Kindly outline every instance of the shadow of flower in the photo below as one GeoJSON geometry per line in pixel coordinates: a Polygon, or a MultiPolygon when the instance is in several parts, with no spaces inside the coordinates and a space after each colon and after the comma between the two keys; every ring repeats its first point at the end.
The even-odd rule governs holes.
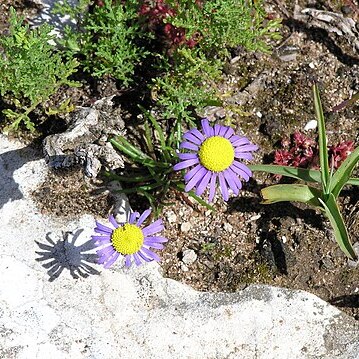
{"type": "Polygon", "coordinates": [[[62,238],[55,243],[50,236],[52,232],[46,233],[46,239],[48,243],[42,243],[35,241],[42,251],[36,251],[36,253],[41,256],[35,260],[42,262],[42,266],[48,270],[47,273],[49,276],[49,282],[53,281],[59,277],[64,269],[70,270],[70,274],[75,280],[80,277],[85,278],[91,275],[97,275],[101,273],[88,264],[91,263],[97,263],[97,254],[93,253],[85,253],[97,247],[90,240],[81,245],[77,246],[74,244],[84,229],[80,229],[75,232],[62,232],[62,238]]]}

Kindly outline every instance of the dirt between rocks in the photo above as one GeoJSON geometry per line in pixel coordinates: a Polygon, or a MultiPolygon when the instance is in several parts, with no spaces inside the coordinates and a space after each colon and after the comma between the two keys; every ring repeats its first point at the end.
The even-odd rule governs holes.
{"type": "MultiPolygon", "coordinates": [[[[162,254],[162,266],[164,275],[183,282],[200,291],[238,291],[253,283],[261,283],[308,291],[333,304],[359,320],[359,267],[350,266],[336,243],[327,220],[315,210],[299,204],[283,203],[268,205],[261,205],[260,189],[277,181],[271,176],[255,173],[254,178],[246,184],[238,197],[230,199],[226,204],[218,195],[213,203],[217,211],[213,213],[195,203],[191,207],[173,192],[168,198],[173,204],[164,210],[163,217],[169,242],[162,254]]],[[[352,140],[359,146],[358,125],[358,104],[337,113],[330,112],[331,108],[346,99],[359,90],[359,58],[355,54],[342,52],[339,45],[330,47],[329,34],[317,29],[307,29],[290,20],[293,10],[293,2],[269,1],[267,5],[273,13],[286,17],[282,29],[283,39],[276,44],[272,55],[245,52],[240,49],[234,52],[232,60],[228,65],[218,89],[223,95],[224,105],[222,109],[208,109],[204,115],[232,125],[260,147],[253,163],[270,162],[275,148],[281,138],[296,131],[302,131],[307,123],[314,118],[311,84],[314,78],[319,82],[323,104],[326,113],[329,144],[336,144],[340,141],[352,140]],[[242,104],[243,93],[257,78],[262,78],[242,104]]],[[[52,172],[46,182],[34,192],[34,197],[42,211],[57,216],[91,213],[99,217],[106,217],[111,211],[111,199],[107,191],[93,196],[94,187],[83,181],[81,172],[75,169],[71,171],[52,172]]],[[[354,243],[359,241],[359,188],[348,187],[344,192],[341,202],[344,217],[354,243]]],[[[300,3],[302,7],[309,6],[333,11],[343,11],[336,1],[327,2],[309,1],[300,3]]],[[[0,10],[0,31],[4,30],[6,14],[0,10]]],[[[132,200],[133,209],[140,210],[147,207],[132,200]]],[[[357,13],[346,8],[347,16],[355,18],[357,13]]],[[[316,131],[311,129],[306,135],[316,139],[316,131]]],[[[3,6],[14,2],[5,1],[3,6]]],[[[99,90],[98,99],[103,95],[99,90]]]]}

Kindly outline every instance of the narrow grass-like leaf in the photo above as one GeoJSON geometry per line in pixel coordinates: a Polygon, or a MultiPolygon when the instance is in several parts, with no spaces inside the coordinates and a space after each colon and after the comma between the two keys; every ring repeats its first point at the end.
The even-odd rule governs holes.
{"type": "MultiPolygon", "coordinates": [[[[193,198],[200,204],[213,211],[216,211],[214,207],[210,205],[201,198],[194,193],[193,191],[186,192],[186,193],[193,198]]],[[[185,187],[183,183],[175,183],[174,186],[176,189],[182,192],[185,192],[185,187]]]]}
{"type": "Polygon", "coordinates": [[[332,226],[334,231],[335,238],[341,249],[345,254],[348,257],[353,260],[357,260],[357,256],[350,242],[348,233],[334,195],[330,193],[327,198],[327,201],[325,202],[321,199],[319,199],[332,226]]]}
{"type": "Polygon", "coordinates": [[[317,199],[322,198],[323,194],[320,190],[306,185],[298,184],[280,184],[276,185],[270,186],[260,190],[263,198],[263,204],[269,204],[278,202],[289,201],[289,202],[294,201],[305,203],[317,207],[321,207],[321,203],[317,199]]]}
{"type": "Polygon", "coordinates": [[[355,166],[359,160],[359,147],[357,147],[345,160],[334,174],[331,182],[330,191],[336,199],[338,197],[344,185],[350,183],[350,176],[355,166]]]}
{"type": "Polygon", "coordinates": [[[316,170],[311,170],[303,168],[275,165],[246,165],[253,171],[260,171],[273,174],[285,176],[305,181],[306,182],[314,182],[321,183],[321,176],[320,171],[316,170]]]}
{"type": "MultiPolygon", "coordinates": [[[[314,170],[302,168],[293,167],[289,166],[271,165],[247,165],[251,170],[255,172],[255,171],[264,172],[272,174],[285,176],[293,178],[307,182],[312,182],[321,183],[321,175],[319,170],[314,170]]],[[[348,185],[354,185],[359,186],[359,178],[349,178],[345,184],[348,185]]],[[[333,178],[332,180],[332,187],[333,185],[333,178]]],[[[336,175],[334,173],[333,177],[336,175]]]]}
{"type": "Polygon", "coordinates": [[[318,124],[319,144],[318,142],[319,148],[320,170],[321,174],[323,190],[324,193],[327,194],[329,193],[328,185],[330,176],[328,158],[327,140],[326,136],[325,127],[325,122],[320,96],[318,87],[315,83],[313,86],[313,91],[315,111],[318,124]]]}

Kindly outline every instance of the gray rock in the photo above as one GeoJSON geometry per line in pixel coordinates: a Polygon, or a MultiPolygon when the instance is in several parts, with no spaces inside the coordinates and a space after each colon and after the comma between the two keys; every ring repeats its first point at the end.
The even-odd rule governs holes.
{"type": "Polygon", "coordinates": [[[190,249],[187,249],[183,251],[183,256],[182,261],[186,266],[193,264],[197,259],[197,255],[194,250],[190,249]]]}
{"type": "Polygon", "coordinates": [[[54,168],[69,167],[79,163],[83,165],[86,175],[90,177],[96,177],[102,166],[112,169],[117,168],[121,168],[124,164],[122,156],[107,142],[108,138],[122,133],[124,129],[124,123],[121,118],[120,113],[120,108],[114,110],[113,96],[96,101],[92,108],[79,107],[76,112],[70,113],[69,126],[68,130],[63,133],[47,136],[43,142],[43,147],[45,155],[45,159],[49,166],[54,168]]]}
{"type": "MultiPolygon", "coordinates": [[[[138,268],[124,269],[119,262],[107,271],[95,263],[94,250],[89,239],[94,227],[94,217],[87,215],[68,221],[40,214],[28,194],[45,179],[47,167],[43,160],[39,160],[20,145],[0,136],[0,158],[11,158],[13,165],[11,173],[4,165],[0,174],[1,183],[6,183],[9,175],[17,185],[0,192],[0,198],[6,193],[0,212],[2,227],[0,234],[2,249],[0,263],[0,357],[20,359],[115,359],[138,358],[142,359],[213,358],[303,359],[310,358],[333,359],[357,359],[359,351],[359,327],[354,320],[312,294],[267,286],[251,286],[237,293],[201,293],[173,280],[163,278],[158,264],[154,263],[138,268]],[[11,189],[21,191],[22,198],[8,196],[11,189]]],[[[124,206],[121,213],[124,219],[128,214],[124,206]]]]}

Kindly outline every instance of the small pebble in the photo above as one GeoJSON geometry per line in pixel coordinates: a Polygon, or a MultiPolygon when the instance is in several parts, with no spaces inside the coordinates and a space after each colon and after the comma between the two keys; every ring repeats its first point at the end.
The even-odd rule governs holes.
{"type": "Polygon", "coordinates": [[[172,211],[168,211],[166,214],[167,219],[169,223],[175,223],[177,221],[177,217],[175,213],[172,211]]]}
{"type": "Polygon", "coordinates": [[[233,229],[232,225],[228,223],[224,223],[223,225],[223,229],[227,232],[231,233],[233,229]]]}
{"type": "Polygon", "coordinates": [[[287,240],[286,236],[283,235],[281,238],[282,242],[285,243],[287,242],[287,240]]]}
{"type": "Polygon", "coordinates": [[[309,67],[312,69],[316,68],[315,67],[314,63],[312,61],[310,64],[309,62],[309,67]]]}
{"type": "Polygon", "coordinates": [[[255,215],[249,218],[249,220],[250,222],[258,220],[260,217],[261,219],[261,214],[257,214],[259,215],[255,215]]]}
{"type": "Polygon", "coordinates": [[[317,127],[317,121],[315,120],[311,120],[305,125],[304,130],[304,131],[313,130],[311,129],[316,129],[317,127]]]}
{"type": "Polygon", "coordinates": [[[189,265],[193,264],[196,260],[197,259],[197,255],[194,250],[190,249],[187,249],[183,251],[183,256],[182,261],[185,265],[189,265]]]}
{"type": "Polygon", "coordinates": [[[188,232],[191,228],[191,224],[188,222],[184,222],[186,223],[182,223],[181,226],[181,231],[184,232],[188,232]]]}

